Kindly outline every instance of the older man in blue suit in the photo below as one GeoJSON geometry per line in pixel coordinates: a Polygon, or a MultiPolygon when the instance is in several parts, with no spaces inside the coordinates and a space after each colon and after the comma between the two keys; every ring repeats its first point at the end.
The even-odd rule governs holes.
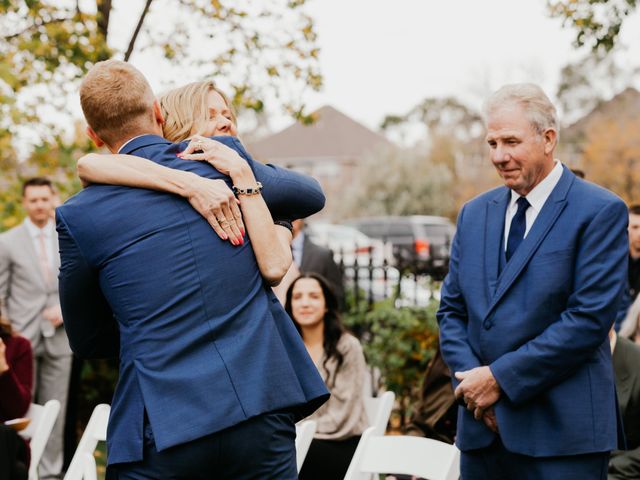
{"type": "MultiPolygon", "coordinates": [[[[120,376],[113,401],[108,430],[108,478],[296,479],[294,421],[313,412],[329,395],[294,326],[261,276],[250,240],[239,246],[221,239],[184,199],[167,193],[116,186],[94,185],[82,191],[56,210],[61,254],[60,297],[72,350],[83,356],[120,355],[120,376]]],[[[229,182],[228,178],[205,163],[185,161],[177,157],[188,145],[173,144],[161,137],[163,117],[148,84],[140,72],[124,62],[110,61],[96,64],[82,82],[81,99],[93,139],[114,151],[148,158],[158,164],[229,182]]],[[[275,218],[289,220],[314,213],[323,207],[324,197],[318,183],[308,177],[252,161],[236,138],[222,136],[218,139],[245,159],[235,158],[253,184],[236,185],[244,203],[260,202],[260,180],[264,199],[275,218]]]]}
{"type": "Polygon", "coordinates": [[[625,285],[627,246],[625,203],[608,191],[578,178],[552,156],[558,139],[557,112],[542,90],[533,84],[504,86],[490,97],[485,106],[489,157],[506,185],[483,194],[467,203],[459,214],[457,233],[453,242],[450,271],[444,283],[438,315],[443,355],[455,377],[456,395],[467,408],[460,407],[456,443],[462,452],[461,467],[463,480],[484,479],[588,480],[606,478],[608,455],[619,443],[614,382],[608,337],[625,285]]]}

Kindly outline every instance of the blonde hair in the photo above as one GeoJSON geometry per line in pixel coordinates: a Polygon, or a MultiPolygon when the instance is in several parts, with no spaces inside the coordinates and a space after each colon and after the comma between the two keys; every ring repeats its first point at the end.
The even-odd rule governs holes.
{"type": "Polygon", "coordinates": [[[155,98],[151,87],[141,72],[131,65],[125,62],[117,60],[108,60],[94,64],[83,80],[80,87],[80,97],[82,109],[86,120],[91,129],[108,145],[112,145],[133,134],[141,133],[153,120],[153,105],[155,98]]]}
{"type": "Polygon", "coordinates": [[[203,132],[208,118],[207,96],[210,91],[214,91],[220,94],[231,113],[231,120],[235,126],[237,122],[235,113],[226,95],[216,87],[213,81],[202,81],[188,84],[182,87],[172,89],[159,97],[160,106],[164,117],[163,132],[164,137],[174,143],[181,142],[192,136],[203,132]]]}

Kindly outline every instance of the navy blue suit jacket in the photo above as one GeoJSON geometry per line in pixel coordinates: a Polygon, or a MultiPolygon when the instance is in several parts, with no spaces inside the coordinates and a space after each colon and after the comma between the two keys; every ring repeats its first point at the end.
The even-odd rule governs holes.
{"type": "MultiPolygon", "coordinates": [[[[249,241],[238,248],[220,239],[201,216],[182,198],[161,192],[115,186],[91,185],[56,210],[61,258],[60,294],[65,326],[74,353],[86,357],[120,355],[120,375],[113,401],[107,441],[110,464],[143,459],[143,418],[146,410],[159,451],[227,428],[254,416],[284,408],[294,408],[301,417],[312,413],[329,395],[294,326],[269,287],[263,282],[249,241]]],[[[292,219],[313,214],[324,206],[324,196],[318,183],[310,177],[252,161],[238,140],[232,137],[215,138],[237,150],[250,164],[263,188],[263,195],[275,218],[292,219]]],[[[187,144],[172,144],[159,136],[147,135],[132,140],[122,151],[153,160],[161,165],[195,172],[205,177],[229,180],[206,163],[180,160],[176,156],[187,144]]]]}
{"type": "MultiPolygon", "coordinates": [[[[561,178],[514,256],[500,269],[506,208],[510,200],[510,190],[504,186],[483,194],[466,204],[459,215],[457,232],[452,247],[450,271],[443,285],[438,315],[443,355],[453,373],[488,364],[502,390],[502,395],[495,408],[501,438],[508,451],[534,456],[572,455],[616,449],[618,441],[615,388],[607,333],[613,323],[626,281],[628,246],[626,229],[628,217],[624,203],[610,192],[576,177],[565,167],[561,178]]],[[[459,407],[457,444],[462,451],[488,446],[495,438],[493,433],[464,408],[459,407]]]]}

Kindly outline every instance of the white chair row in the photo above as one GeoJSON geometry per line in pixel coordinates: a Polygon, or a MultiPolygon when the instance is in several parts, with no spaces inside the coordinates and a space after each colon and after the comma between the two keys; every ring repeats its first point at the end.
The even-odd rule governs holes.
{"type": "Polygon", "coordinates": [[[459,480],[459,471],[460,453],[455,446],[435,440],[421,437],[385,435],[377,433],[375,426],[371,426],[363,434],[355,452],[344,480],[368,480],[372,474],[399,474],[416,476],[431,480],[459,480]]]}
{"type": "MultiPolygon", "coordinates": [[[[435,480],[453,480],[459,477],[459,453],[454,446],[424,438],[399,436],[384,436],[395,398],[394,392],[385,392],[379,397],[365,399],[365,406],[371,426],[363,433],[346,476],[345,480],[361,480],[368,479],[372,473],[392,473],[416,475],[435,480]]],[[[94,452],[99,441],[105,441],[110,405],[101,404],[95,407],[65,476],[63,480],[96,480],[97,476],[94,452]]],[[[30,470],[30,480],[36,480],[39,461],[60,408],[59,402],[52,400],[44,406],[32,405],[28,415],[33,421],[21,434],[31,439],[32,457],[32,466],[30,470]]],[[[314,420],[305,420],[296,425],[296,442],[297,468],[299,473],[316,430],[317,424],[314,420]]]]}
{"type": "Polygon", "coordinates": [[[60,411],[61,405],[59,401],[53,399],[46,402],[45,405],[31,404],[25,416],[30,419],[29,425],[23,430],[19,432],[21,436],[30,441],[31,461],[28,475],[30,480],[38,480],[38,469],[43,453],[60,411]]]}

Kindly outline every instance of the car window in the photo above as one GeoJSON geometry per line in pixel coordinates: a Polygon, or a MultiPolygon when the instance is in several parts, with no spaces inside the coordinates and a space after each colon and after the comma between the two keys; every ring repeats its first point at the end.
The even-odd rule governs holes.
{"type": "Polygon", "coordinates": [[[427,225],[423,224],[418,226],[420,234],[433,241],[439,241],[443,242],[451,238],[451,227],[447,225],[427,225]]]}

